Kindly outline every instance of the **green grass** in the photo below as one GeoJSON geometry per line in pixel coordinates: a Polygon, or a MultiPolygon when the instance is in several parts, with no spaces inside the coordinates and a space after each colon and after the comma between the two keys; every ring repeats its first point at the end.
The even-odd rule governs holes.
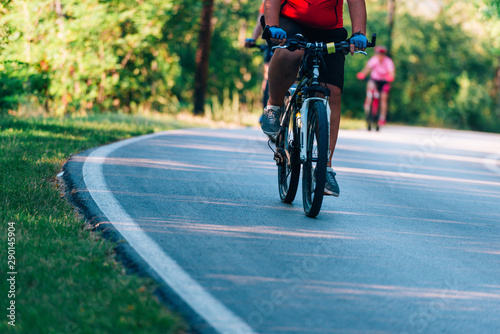
{"type": "Polygon", "coordinates": [[[171,117],[136,117],[120,115],[109,115],[67,119],[23,119],[11,117],[0,117],[0,328],[1,333],[182,333],[186,327],[182,320],[162,306],[153,294],[156,285],[151,279],[126,274],[123,265],[115,259],[114,244],[85,229],[85,222],[77,216],[71,205],[64,199],[55,177],[67,158],[80,151],[117,140],[156,131],[190,126],[193,122],[180,122],[171,117]],[[14,222],[16,230],[16,327],[8,326],[7,312],[9,287],[6,280],[8,268],[7,257],[7,231],[9,222],[14,222]]]}

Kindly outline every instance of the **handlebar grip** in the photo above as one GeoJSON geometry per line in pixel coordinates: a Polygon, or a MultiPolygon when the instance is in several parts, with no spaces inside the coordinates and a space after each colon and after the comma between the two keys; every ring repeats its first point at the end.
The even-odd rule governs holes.
{"type": "Polygon", "coordinates": [[[371,43],[367,43],[367,47],[375,47],[376,45],[376,33],[373,33],[372,38],[372,39],[371,43]]]}

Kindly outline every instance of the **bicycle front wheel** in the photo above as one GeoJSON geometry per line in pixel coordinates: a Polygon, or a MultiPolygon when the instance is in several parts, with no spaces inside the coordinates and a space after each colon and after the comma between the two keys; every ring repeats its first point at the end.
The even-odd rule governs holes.
{"type": "Polygon", "coordinates": [[[328,126],[326,108],[323,102],[319,101],[314,101],[309,105],[307,125],[307,156],[306,160],[303,164],[302,186],[303,194],[303,203],[305,214],[309,217],[316,217],[320,211],[323,199],[326,179],[326,171],[328,155],[328,126]]]}

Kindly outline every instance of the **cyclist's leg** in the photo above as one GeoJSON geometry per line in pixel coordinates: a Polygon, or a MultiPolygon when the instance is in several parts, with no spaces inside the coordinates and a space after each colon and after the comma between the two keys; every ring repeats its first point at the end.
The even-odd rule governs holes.
{"type": "Polygon", "coordinates": [[[269,63],[265,63],[264,65],[263,74],[263,79],[262,86],[261,88],[264,93],[265,90],[267,85],[269,69],[269,63]]]}
{"type": "MultiPolygon", "coordinates": [[[[270,95],[268,105],[281,106],[286,94],[295,81],[301,60],[303,55],[303,51],[296,51],[292,52],[282,49],[277,49],[274,52],[270,60],[268,80],[269,84],[269,93],[270,95]]],[[[291,37],[299,33],[303,33],[304,31],[302,26],[291,20],[280,16],[280,27],[286,32],[288,37],[291,37]]]]}
{"type": "Polygon", "coordinates": [[[263,108],[265,108],[267,105],[269,98],[269,91],[268,78],[269,66],[269,62],[266,62],[264,65],[264,69],[262,85],[261,87],[262,95],[263,108]]]}
{"type": "MultiPolygon", "coordinates": [[[[333,156],[337,140],[340,120],[341,116],[341,99],[344,83],[344,70],[345,56],[340,53],[333,53],[325,56],[326,69],[322,68],[320,71],[320,76],[327,84],[329,91],[330,89],[329,104],[331,110],[330,123],[330,131],[329,154],[327,167],[331,167],[332,156],[333,156]]],[[[347,36],[347,31],[343,28],[324,31],[326,30],[314,30],[308,33],[312,35],[317,35],[321,37],[318,40],[325,42],[338,42],[344,40],[347,36]]]]}
{"type": "Polygon", "coordinates": [[[327,165],[328,167],[332,167],[331,163],[336,144],[338,138],[338,134],[341,115],[341,96],[342,92],[340,88],[331,84],[327,84],[329,91],[330,89],[329,105],[331,110],[330,123],[330,130],[329,155],[327,165]]]}
{"type": "Polygon", "coordinates": [[[389,91],[391,87],[390,83],[385,83],[381,90],[380,103],[381,103],[380,108],[380,114],[379,123],[384,126],[386,118],[388,107],[388,101],[389,91]]]}
{"type": "Polygon", "coordinates": [[[330,91],[329,104],[331,112],[330,118],[329,141],[329,154],[327,162],[327,168],[325,188],[324,191],[325,195],[330,195],[338,197],[340,193],[340,189],[335,177],[336,174],[332,168],[332,160],[338,137],[339,127],[341,115],[341,100],[342,90],[337,86],[331,84],[327,84],[328,88],[330,91]]]}
{"type": "MultiPolygon", "coordinates": [[[[264,133],[275,136],[279,131],[280,126],[279,121],[281,114],[281,110],[286,94],[295,81],[303,53],[302,51],[291,52],[285,49],[279,49],[274,52],[270,62],[268,79],[269,89],[269,99],[262,118],[261,127],[264,133]]],[[[289,37],[301,32],[301,27],[293,21],[280,17],[280,27],[286,31],[289,37]]]]}
{"type": "Polygon", "coordinates": [[[370,79],[367,83],[366,93],[366,97],[364,105],[365,116],[367,117],[370,111],[370,110],[375,90],[376,92],[376,86],[373,80],[370,79]]]}
{"type": "MultiPolygon", "coordinates": [[[[329,195],[338,196],[340,192],[338,184],[335,178],[335,173],[332,168],[332,160],[338,136],[339,126],[341,115],[341,96],[344,84],[344,70],[345,56],[340,53],[335,53],[324,56],[326,67],[320,70],[320,76],[327,84],[330,91],[329,102],[331,113],[330,117],[329,152],[327,167],[325,190],[325,194],[329,195]]],[[[347,38],[347,31],[343,28],[338,29],[324,30],[311,29],[306,36],[309,40],[316,40],[326,42],[339,42],[347,38]]]]}
{"type": "Polygon", "coordinates": [[[289,52],[291,51],[280,49],[282,50],[276,50],[271,60],[269,68],[269,76],[268,80],[269,84],[269,98],[268,105],[281,106],[288,89],[292,86],[295,81],[298,70],[303,53],[302,51],[289,52]]]}

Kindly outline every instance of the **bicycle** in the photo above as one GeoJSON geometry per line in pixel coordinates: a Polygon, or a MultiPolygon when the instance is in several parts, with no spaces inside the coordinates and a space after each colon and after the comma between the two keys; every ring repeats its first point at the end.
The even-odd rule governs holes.
{"type": "Polygon", "coordinates": [[[367,115],[366,114],[367,127],[368,131],[371,131],[373,123],[375,126],[376,131],[379,131],[380,129],[379,123],[378,123],[380,115],[380,100],[381,92],[383,85],[376,84],[376,88],[369,91],[369,95],[370,93],[372,97],[371,105],[370,103],[370,109],[367,115]]]}
{"type": "MultiPolygon", "coordinates": [[[[330,110],[328,102],[330,92],[326,85],[320,81],[319,73],[323,60],[322,56],[334,52],[341,52],[345,55],[349,54],[350,45],[348,41],[337,43],[309,42],[299,34],[287,40],[285,46],[274,46],[273,49],[303,50],[304,54],[299,69],[299,74],[295,84],[291,87],[286,95],[280,122],[280,129],[277,135],[276,148],[274,152],[274,159],[278,167],[278,185],[281,202],[292,203],[295,198],[299,182],[301,165],[303,165],[302,178],[302,190],[304,213],[309,217],[316,217],[319,213],[322,204],[326,179],[326,171],[328,158],[330,110]]],[[[376,34],[372,34],[372,43],[368,43],[367,47],[375,47],[376,34]]],[[[354,52],[367,55],[365,51],[354,52]]],[[[262,36],[266,38],[266,27],[262,36]]]]}

